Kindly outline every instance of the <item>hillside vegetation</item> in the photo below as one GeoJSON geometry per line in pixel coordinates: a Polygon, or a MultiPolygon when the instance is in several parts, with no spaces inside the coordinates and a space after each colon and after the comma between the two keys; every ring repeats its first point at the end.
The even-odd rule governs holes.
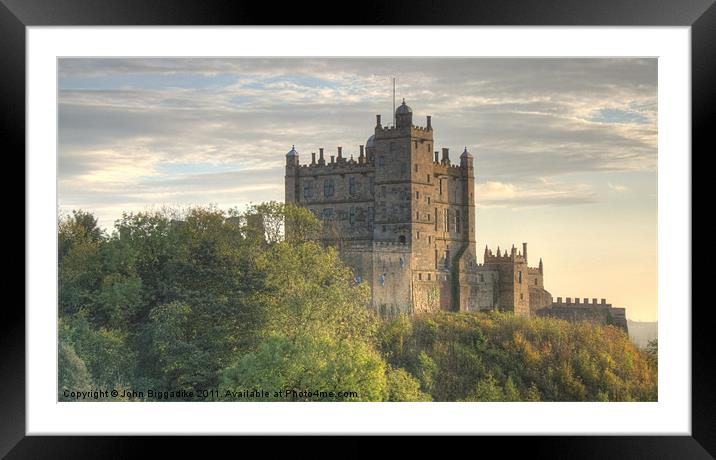
{"type": "Polygon", "coordinates": [[[78,400],[76,392],[116,389],[116,396],[99,396],[105,400],[244,400],[481,401],[654,401],[657,397],[655,353],[638,350],[619,328],[584,323],[576,325],[553,319],[526,319],[507,314],[441,313],[411,317],[380,318],[366,307],[370,294],[366,283],[357,284],[333,248],[324,248],[314,240],[321,225],[308,210],[269,202],[242,213],[208,208],[193,208],[180,215],[173,211],[124,214],[109,235],[99,229],[93,215],[78,210],[59,222],[59,316],[58,320],[59,400],[78,400]],[[263,235],[252,222],[263,221],[263,235]],[[292,232],[283,234],[285,222],[292,232]]]}

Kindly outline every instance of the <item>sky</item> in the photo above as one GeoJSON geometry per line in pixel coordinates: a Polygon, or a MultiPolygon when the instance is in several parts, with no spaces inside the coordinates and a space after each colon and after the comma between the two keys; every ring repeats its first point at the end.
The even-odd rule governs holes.
{"type": "Polygon", "coordinates": [[[345,156],[354,155],[372,133],[377,113],[390,122],[392,109],[392,77],[397,77],[396,97],[412,107],[415,125],[425,125],[425,115],[431,115],[436,148],[449,147],[454,162],[465,146],[475,156],[478,257],[481,261],[484,246],[507,248],[527,241],[530,266],[544,260],[545,286],[555,297],[604,298],[615,306],[626,307],[629,320],[657,320],[657,59],[590,59],[368,58],[63,58],[59,59],[58,156],[59,213],[80,209],[94,213],[102,227],[110,230],[123,212],[212,204],[225,209],[271,200],[283,201],[285,154],[295,145],[302,162],[310,161],[310,153],[323,146],[329,156],[341,145],[345,156]]]}

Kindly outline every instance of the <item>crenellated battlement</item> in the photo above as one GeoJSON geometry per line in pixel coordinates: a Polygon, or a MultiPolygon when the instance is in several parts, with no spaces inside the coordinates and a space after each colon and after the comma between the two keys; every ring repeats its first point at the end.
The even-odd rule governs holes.
{"type": "Polygon", "coordinates": [[[597,298],[592,298],[590,303],[590,298],[585,298],[581,299],[578,297],[573,298],[571,297],[566,297],[563,302],[563,297],[557,297],[555,302],[551,305],[554,307],[582,307],[586,308],[591,307],[612,308],[612,304],[606,302],[606,299],[603,298],[599,300],[599,303],[597,298]]]}
{"type": "MultiPolygon", "coordinates": [[[[483,259],[485,264],[500,263],[527,263],[526,253],[518,252],[514,245],[509,252],[506,249],[503,254],[500,248],[499,245],[495,254],[487,245],[486,245],[483,259]]],[[[526,248],[526,244],[522,246],[526,248]]]]}
{"type": "Polygon", "coordinates": [[[465,168],[460,164],[452,164],[440,161],[433,161],[434,169],[434,173],[438,174],[442,174],[452,176],[462,176],[465,172],[465,168]]]}

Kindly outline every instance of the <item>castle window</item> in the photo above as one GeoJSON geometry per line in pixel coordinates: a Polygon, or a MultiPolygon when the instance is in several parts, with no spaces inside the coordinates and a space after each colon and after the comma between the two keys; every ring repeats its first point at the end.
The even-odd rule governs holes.
{"type": "Polygon", "coordinates": [[[379,166],[383,167],[384,165],[385,167],[385,160],[383,155],[380,155],[378,159],[379,159],[379,166]]]}
{"type": "Polygon", "coordinates": [[[350,224],[353,225],[355,224],[355,218],[356,212],[355,207],[351,207],[349,216],[350,218],[350,224]]]}
{"type": "Polygon", "coordinates": [[[484,275],[482,274],[479,275],[480,281],[480,282],[484,282],[485,281],[484,279],[484,275]]]}
{"type": "Polygon", "coordinates": [[[306,182],[304,183],[303,192],[304,198],[308,199],[313,197],[313,183],[311,182],[306,182]]]}
{"type": "Polygon", "coordinates": [[[432,240],[432,237],[430,236],[428,236],[428,244],[431,244],[432,240]]]}
{"type": "Polygon", "coordinates": [[[439,179],[439,194],[442,195],[443,193],[443,180],[441,179],[439,179]]]}
{"type": "Polygon", "coordinates": [[[522,293],[520,293],[520,300],[524,300],[524,294],[522,293]]]}
{"type": "Polygon", "coordinates": [[[369,207],[368,210],[368,222],[370,222],[372,223],[374,219],[374,209],[373,207],[369,207]]]}
{"type": "Polygon", "coordinates": [[[416,199],[419,199],[420,195],[420,192],[418,191],[416,191],[416,199]]]}
{"type": "Polygon", "coordinates": [[[414,148],[417,149],[418,147],[418,143],[416,139],[414,142],[414,148]]]}
{"type": "Polygon", "coordinates": [[[324,208],[323,211],[323,218],[324,220],[328,220],[332,219],[333,215],[333,209],[331,208],[324,208]]]}
{"type": "Polygon", "coordinates": [[[522,284],[522,272],[520,271],[518,271],[518,283],[522,284]]]}
{"type": "MultiPolygon", "coordinates": [[[[404,235],[400,235],[398,239],[398,242],[401,244],[405,244],[406,242],[406,238],[404,235]]],[[[404,264],[404,262],[402,256],[401,259],[401,268],[404,264]]]]}
{"type": "Polygon", "coordinates": [[[381,197],[385,197],[386,195],[386,188],[385,186],[381,186],[381,197]]]}
{"type": "Polygon", "coordinates": [[[445,252],[445,263],[444,265],[446,269],[449,268],[450,252],[451,251],[447,250],[445,252]]]}
{"type": "Polygon", "coordinates": [[[332,197],[334,194],[334,179],[326,179],[324,182],[324,196],[327,197],[332,197]]]}
{"type": "Polygon", "coordinates": [[[438,269],[439,260],[438,257],[438,251],[439,250],[435,249],[435,269],[438,269]]]}
{"type": "Polygon", "coordinates": [[[418,273],[418,280],[422,280],[422,274],[420,273],[418,273]]]}
{"type": "Polygon", "coordinates": [[[349,193],[351,194],[355,194],[356,190],[356,182],[355,177],[350,177],[349,180],[349,193]]]}
{"type": "Polygon", "coordinates": [[[445,210],[444,219],[444,226],[445,226],[444,230],[447,232],[451,231],[450,230],[450,210],[448,209],[445,210]]]}
{"type": "Polygon", "coordinates": [[[426,197],[426,201],[429,206],[431,203],[431,199],[428,195],[428,197],[426,197]]]}
{"type": "Polygon", "coordinates": [[[538,280],[539,279],[535,278],[534,283],[536,285],[538,285],[538,280]]]}
{"type": "Polygon", "coordinates": [[[417,231],[416,234],[416,239],[420,239],[420,231],[417,231]]]}
{"type": "Polygon", "coordinates": [[[432,280],[431,279],[431,275],[429,272],[428,277],[428,281],[432,280]]]}
{"type": "Polygon", "coordinates": [[[459,233],[460,231],[460,212],[459,210],[455,212],[455,231],[459,233]]]}
{"type": "Polygon", "coordinates": [[[415,172],[418,172],[419,170],[419,166],[417,163],[415,166],[415,172]]]}
{"type": "Polygon", "coordinates": [[[416,220],[417,220],[421,219],[419,217],[419,212],[416,212],[416,220]]]}
{"type": "Polygon", "coordinates": [[[401,165],[401,175],[405,175],[407,172],[407,164],[404,162],[402,162],[401,165]]]}
{"type": "Polygon", "coordinates": [[[427,176],[426,174],[427,182],[430,183],[431,181],[430,174],[428,174],[427,176]]]}

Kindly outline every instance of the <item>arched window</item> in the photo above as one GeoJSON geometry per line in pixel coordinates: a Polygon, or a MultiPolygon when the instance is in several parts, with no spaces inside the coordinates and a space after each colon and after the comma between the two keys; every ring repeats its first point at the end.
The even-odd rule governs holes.
{"type": "Polygon", "coordinates": [[[401,244],[405,244],[406,242],[406,237],[404,235],[400,235],[398,239],[399,243],[401,244]]]}

